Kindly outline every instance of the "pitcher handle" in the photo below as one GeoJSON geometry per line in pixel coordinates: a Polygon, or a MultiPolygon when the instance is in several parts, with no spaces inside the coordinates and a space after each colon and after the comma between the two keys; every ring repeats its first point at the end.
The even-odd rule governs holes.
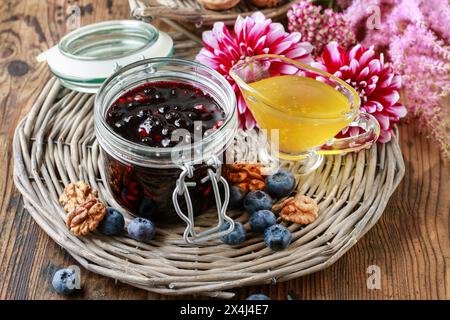
{"type": "Polygon", "coordinates": [[[380,134],[380,125],[374,116],[365,112],[361,112],[350,124],[349,126],[358,126],[365,130],[363,133],[353,136],[342,138],[334,138],[317,150],[317,154],[326,155],[330,155],[343,154],[368,148],[377,140],[380,134]]]}

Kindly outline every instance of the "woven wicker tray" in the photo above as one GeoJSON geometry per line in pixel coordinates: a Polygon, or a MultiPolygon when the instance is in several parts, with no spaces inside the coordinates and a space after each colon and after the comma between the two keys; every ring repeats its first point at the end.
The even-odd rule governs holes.
{"type": "MultiPolygon", "coordinates": [[[[156,239],[148,243],[137,242],[126,235],[107,237],[97,233],[78,238],[69,232],[65,225],[65,214],[58,202],[58,197],[67,183],[82,180],[87,181],[99,191],[101,198],[113,206],[117,205],[106,187],[103,171],[102,156],[94,134],[93,109],[94,96],[70,91],[62,87],[57,79],[52,78],[42,91],[28,114],[19,124],[15,133],[13,146],[14,160],[14,182],[23,196],[26,209],[43,230],[55,241],[64,248],[86,269],[153,292],[170,295],[194,294],[225,298],[234,296],[230,289],[242,286],[285,281],[318,271],[331,265],[356,243],[380,218],[392,193],[403,177],[404,165],[397,138],[387,144],[375,146],[368,150],[344,156],[329,156],[317,170],[306,176],[295,175],[300,180],[297,191],[315,198],[319,204],[320,216],[314,223],[303,228],[294,224],[288,226],[294,236],[291,244],[285,251],[271,252],[264,244],[261,235],[249,234],[248,241],[233,247],[217,242],[207,247],[187,247],[182,240],[184,225],[174,226],[159,225],[156,239]]],[[[193,52],[187,51],[182,48],[191,48],[182,35],[174,32],[177,56],[192,56],[193,52]]],[[[216,212],[202,214],[196,221],[201,225],[208,226],[213,225],[216,212]]],[[[231,212],[230,216],[243,223],[248,230],[248,215],[243,212],[231,212]]],[[[285,167],[297,174],[298,168],[297,163],[284,163],[285,167]]],[[[242,130],[237,137],[243,143],[252,139],[242,130]]],[[[253,155],[249,154],[247,159],[252,160],[253,155]]],[[[126,215],[127,223],[131,217],[126,215]]]]}

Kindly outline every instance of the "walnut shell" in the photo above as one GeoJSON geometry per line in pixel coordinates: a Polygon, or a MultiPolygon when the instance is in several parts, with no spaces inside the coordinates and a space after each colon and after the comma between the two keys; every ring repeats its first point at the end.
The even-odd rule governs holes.
{"type": "Polygon", "coordinates": [[[221,11],[219,10],[226,10],[231,8],[237,5],[240,1],[241,0],[197,0],[205,9],[221,11]]]}
{"type": "Polygon", "coordinates": [[[68,214],[66,224],[70,231],[79,236],[88,234],[90,232],[95,230],[100,222],[106,214],[106,208],[104,204],[97,199],[91,199],[79,205],[72,211],[68,214]]]}
{"type": "Polygon", "coordinates": [[[77,181],[79,182],[68,184],[65,188],[63,194],[60,196],[59,201],[63,207],[63,208],[67,213],[72,211],[79,205],[89,200],[98,198],[98,192],[95,190],[90,188],[88,184],[82,181],[77,181]]]}
{"type": "Polygon", "coordinates": [[[280,0],[250,0],[251,3],[258,7],[263,8],[271,8],[276,6],[282,1],[280,0]]]}

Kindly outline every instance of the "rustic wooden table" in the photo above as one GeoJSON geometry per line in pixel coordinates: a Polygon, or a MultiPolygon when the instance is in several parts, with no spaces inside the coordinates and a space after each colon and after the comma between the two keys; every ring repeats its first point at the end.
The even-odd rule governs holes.
{"type": "MultiPolygon", "coordinates": [[[[440,157],[439,150],[433,142],[416,133],[412,123],[400,125],[401,145],[406,163],[406,176],[392,197],[382,218],[367,235],[333,266],[321,272],[281,284],[244,288],[236,290],[238,298],[244,298],[251,293],[260,292],[266,293],[273,299],[286,299],[289,294],[294,299],[450,299],[450,253],[449,218],[450,196],[448,163],[440,157]],[[367,268],[372,265],[380,266],[381,285],[379,289],[367,289],[367,268]]],[[[50,281],[53,272],[58,268],[74,264],[74,260],[42,231],[24,209],[21,197],[14,186],[12,177],[13,163],[11,146],[13,134],[17,123],[28,111],[39,92],[49,78],[49,73],[45,64],[36,62],[36,55],[57,43],[73,21],[70,15],[72,5],[80,7],[81,25],[105,20],[129,17],[129,9],[127,0],[51,0],[47,1],[31,0],[9,0],[0,2],[0,125],[0,195],[0,299],[64,299],[52,291],[50,281]]],[[[70,299],[168,299],[166,297],[140,290],[85,271],[82,275],[83,292],[70,299]]]]}

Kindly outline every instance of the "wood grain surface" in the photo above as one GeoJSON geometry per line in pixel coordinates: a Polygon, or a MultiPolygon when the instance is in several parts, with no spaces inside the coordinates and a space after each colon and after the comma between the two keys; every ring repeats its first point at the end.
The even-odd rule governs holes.
{"type": "MultiPolygon", "coordinates": [[[[392,197],[384,214],[376,226],[337,263],[324,271],[288,282],[236,290],[237,298],[244,298],[250,294],[260,292],[267,294],[273,299],[339,299],[450,299],[450,251],[449,214],[450,208],[449,167],[447,161],[441,158],[438,147],[431,141],[416,132],[412,122],[400,125],[401,143],[406,165],[406,176],[392,197]],[[380,266],[381,289],[367,289],[367,268],[372,265],[380,266]]],[[[65,299],[53,292],[50,282],[55,269],[74,264],[73,259],[41,230],[24,209],[21,197],[14,187],[12,176],[13,164],[11,145],[15,126],[30,108],[39,91],[50,77],[45,63],[37,63],[36,56],[56,43],[71,28],[73,21],[72,6],[76,4],[81,10],[80,20],[82,25],[105,20],[129,18],[128,0],[53,0],[45,1],[33,0],[13,1],[5,0],[0,2],[0,206],[0,299],[65,299]]],[[[82,270],[82,293],[69,299],[168,299],[166,297],[140,290],[82,270]]]]}

